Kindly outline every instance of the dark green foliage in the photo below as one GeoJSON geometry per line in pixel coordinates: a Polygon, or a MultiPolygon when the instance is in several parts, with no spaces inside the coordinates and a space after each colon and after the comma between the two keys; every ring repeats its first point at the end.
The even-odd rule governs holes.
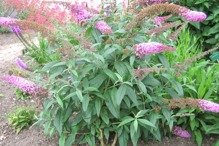
{"type": "MultiPolygon", "coordinates": [[[[56,132],[59,134],[59,145],[64,146],[69,146],[73,143],[78,144],[100,145],[98,141],[103,141],[110,144],[112,139],[118,135],[118,142],[121,146],[125,146],[131,140],[134,146],[138,145],[139,140],[155,139],[161,141],[162,137],[171,131],[175,121],[172,117],[173,112],[164,105],[162,98],[171,96],[168,91],[174,92],[177,97],[183,97],[183,92],[182,85],[171,75],[173,71],[169,70],[165,73],[152,73],[140,80],[135,76],[133,71],[139,67],[149,67],[158,64],[162,66],[169,62],[162,54],[149,56],[143,59],[136,57],[131,46],[136,43],[147,41],[147,37],[143,31],[134,36],[131,42],[125,42],[125,44],[120,44],[116,42],[119,39],[127,37],[128,33],[123,31],[111,35],[113,42],[109,44],[104,43],[109,36],[101,35],[99,32],[88,25],[85,29],[88,36],[93,39],[94,45],[98,51],[95,52],[87,51],[79,44],[74,44],[75,57],[64,62],[58,61],[51,62],[45,65],[42,70],[49,78],[49,87],[51,92],[51,96],[44,104],[44,109],[40,116],[39,123],[43,124],[45,128],[45,132],[50,135],[56,132]]],[[[117,26],[113,25],[114,28],[122,27],[122,23],[117,26]]]]}

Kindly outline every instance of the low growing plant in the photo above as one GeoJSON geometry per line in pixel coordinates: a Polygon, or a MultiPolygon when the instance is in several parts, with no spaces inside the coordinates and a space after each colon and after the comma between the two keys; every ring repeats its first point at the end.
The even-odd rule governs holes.
{"type": "Polygon", "coordinates": [[[33,58],[36,62],[40,64],[44,64],[52,61],[59,60],[60,57],[58,52],[56,52],[52,46],[49,46],[48,40],[45,38],[40,37],[39,40],[39,46],[37,46],[34,44],[33,44],[26,49],[26,51],[27,55],[33,58]]]}
{"type": "Polygon", "coordinates": [[[26,108],[20,107],[18,108],[17,108],[10,112],[8,116],[8,121],[10,126],[12,126],[12,127],[16,132],[17,133],[18,133],[25,128],[27,128],[33,124],[36,120],[36,115],[35,110],[25,107],[26,108]]]}

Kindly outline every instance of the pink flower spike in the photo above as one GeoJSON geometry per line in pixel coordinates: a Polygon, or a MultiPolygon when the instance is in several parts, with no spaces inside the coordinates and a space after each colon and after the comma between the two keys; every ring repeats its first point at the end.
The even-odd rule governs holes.
{"type": "Polygon", "coordinates": [[[175,51],[175,48],[174,48],[170,46],[165,45],[157,42],[150,42],[148,43],[143,43],[137,44],[134,46],[135,52],[136,55],[141,58],[145,56],[146,55],[156,54],[167,51],[175,51]]]}
{"type": "Polygon", "coordinates": [[[111,34],[112,33],[112,29],[106,22],[102,21],[98,21],[97,23],[96,21],[95,28],[97,29],[103,34],[111,34]]]}
{"type": "Polygon", "coordinates": [[[191,138],[191,134],[186,130],[185,130],[178,126],[175,126],[172,131],[173,134],[180,137],[185,138],[191,138]]]}
{"type": "Polygon", "coordinates": [[[218,103],[214,103],[214,102],[202,99],[200,101],[199,99],[198,105],[201,110],[206,111],[212,112],[219,113],[219,104],[218,103]]]}
{"type": "Polygon", "coordinates": [[[205,13],[197,11],[185,10],[187,11],[182,12],[182,14],[181,14],[184,19],[190,22],[200,22],[204,21],[207,17],[207,15],[205,13]]]}
{"type": "Polygon", "coordinates": [[[22,59],[18,58],[17,57],[16,62],[17,66],[21,68],[21,69],[28,70],[29,70],[27,65],[22,59]]]}
{"type": "Polygon", "coordinates": [[[36,95],[40,92],[45,90],[41,87],[40,87],[33,82],[21,77],[12,75],[7,75],[2,77],[1,76],[1,80],[2,80],[18,88],[24,92],[34,96],[35,95],[36,95]]]}

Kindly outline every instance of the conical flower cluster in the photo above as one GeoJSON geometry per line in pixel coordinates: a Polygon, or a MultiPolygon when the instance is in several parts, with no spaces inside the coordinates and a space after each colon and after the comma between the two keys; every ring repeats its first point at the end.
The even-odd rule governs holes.
{"type": "Polygon", "coordinates": [[[148,43],[143,43],[137,44],[134,46],[135,52],[135,54],[139,57],[144,57],[146,55],[157,54],[163,52],[169,51],[173,51],[176,49],[170,46],[165,45],[157,42],[150,42],[148,43]]]}
{"type": "Polygon", "coordinates": [[[29,94],[30,95],[37,95],[39,91],[40,92],[43,91],[43,88],[37,85],[33,82],[21,77],[12,75],[5,75],[7,76],[3,76],[1,79],[6,82],[18,88],[22,91],[29,94]]]}
{"type": "Polygon", "coordinates": [[[111,34],[112,32],[112,28],[104,21],[98,21],[97,23],[96,21],[95,28],[97,29],[103,34],[111,34]]]}

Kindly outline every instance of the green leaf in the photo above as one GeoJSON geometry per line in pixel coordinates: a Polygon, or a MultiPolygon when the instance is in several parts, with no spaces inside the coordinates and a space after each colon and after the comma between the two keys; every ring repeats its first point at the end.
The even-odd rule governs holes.
{"type": "Polygon", "coordinates": [[[82,105],[83,111],[87,111],[87,110],[89,103],[90,100],[88,95],[84,95],[86,96],[82,96],[84,97],[82,103],[82,105]]]}
{"type": "Polygon", "coordinates": [[[58,110],[55,116],[54,123],[53,121],[55,128],[56,126],[57,132],[58,130],[59,135],[62,135],[62,130],[63,126],[62,128],[63,124],[62,119],[62,114],[60,110],[58,110]]]}
{"type": "Polygon", "coordinates": [[[135,131],[136,133],[138,129],[138,120],[136,118],[133,123],[135,131]]]}
{"type": "Polygon", "coordinates": [[[63,102],[57,94],[55,97],[58,104],[63,108],[64,108],[64,106],[63,102]]]}
{"type": "Polygon", "coordinates": [[[126,88],[128,87],[124,84],[122,84],[119,88],[116,93],[116,101],[117,105],[120,105],[126,93],[126,88]]]}
{"type": "Polygon", "coordinates": [[[136,106],[138,106],[139,105],[137,96],[135,92],[131,87],[127,86],[126,88],[126,90],[127,88],[126,93],[130,99],[134,104],[136,106]]]}
{"type": "Polygon", "coordinates": [[[141,110],[136,114],[135,118],[138,118],[143,116],[149,111],[147,110],[141,110]]]}
{"type": "Polygon", "coordinates": [[[97,89],[101,86],[106,79],[107,78],[106,75],[102,74],[98,74],[96,77],[91,80],[90,81],[90,86],[91,86],[97,89]]]}
{"type": "Polygon", "coordinates": [[[130,66],[133,66],[134,65],[135,57],[136,56],[131,56],[130,59],[130,66]]]}
{"type": "Polygon", "coordinates": [[[194,86],[190,85],[184,85],[187,87],[196,93],[197,93],[197,91],[194,86]]]}
{"type": "Polygon", "coordinates": [[[116,50],[117,50],[117,48],[111,47],[110,48],[106,48],[108,49],[104,52],[103,56],[106,57],[111,54],[116,50]]]}
{"type": "Polygon", "coordinates": [[[82,95],[82,94],[81,90],[77,89],[76,90],[76,94],[78,98],[81,102],[83,102],[83,98],[84,98],[82,95]]]}
{"type": "Polygon", "coordinates": [[[103,70],[106,75],[114,82],[118,81],[117,80],[117,75],[116,77],[115,73],[108,69],[105,69],[103,70]]]}
{"type": "Polygon", "coordinates": [[[62,134],[59,139],[59,146],[65,146],[65,142],[66,138],[65,134],[62,134]]]}
{"type": "Polygon", "coordinates": [[[100,99],[96,99],[95,102],[95,106],[97,114],[98,118],[99,117],[101,108],[101,100],[100,99]]]}
{"type": "Polygon", "coordinates": [[[219,60],[219,51],[215,52],[210,56],[210,57],[212,61],[214,61],[219,60]]]}
{"type": "Polygon", "coordinates": [[[65,146],[72,146],[72,145],[75,141],[76,135],[79,129],[77,126],[73,126],[71,129],[71,133],[69,134],[67,139],[66,140],[65,146]]]}
{"type": "Polygon", "coordinates": [[[123,77],[127,76],[128,71],[125,64],[122,62],[116,62],[115,61],[114,66],[116,70],[119,74],[120,75],[123,77]]]}
{"type": "Polygon", "coordinates": [[[136,133],[134,126],[134,121],[130,126],[130,135],[133,146],[137,146],[138,141],[139,137],[139,129],[136,133]]]}
{"type": "Polygon", "coordinates": [[[109,123],[109,117],[107,111],[105,109],[101,111],[100,116],[103,121],[108,125],[109,123]]]}
{"type": "Polygon", "coordinates": [[[128,142],[128,136],[127,131],[126,133],[124,129],[123,131],[119,137],[119,145],[122,146],[127,146],[128,142]]]}
{"type": "Polygon", "coordinates": [[[145,85],[139,80],[138,79],[137,84],[138,86],[140,91],[146,94],[147,94],[147,90],[145,85]]]}
{"type": "Polygon", "coordinates": [[[109,110],[115,118],[119,118],[120,115],[119,115],[120,114],[118,108],[114,106],[114,105],[110,97],[108,98],[110,100],[106,101],[106,104],[109,110]],[[110,98],[110,99],[109,98],[110,98]]]}
{"type": "Polygon", "coordinates": [[[182,86],[179,82],[174,82],[176,81],[172,82],[173,87],[177,92],[180,97],[183,97],[184,96],[184,92],[182,86]]]}
{"type": "Polygon", "coordinates": [[[140,125],[141,124],[143,126],[147,126],[155,128],[155,125],[149,121],[145,119],[138,119],[140,125]]]}
{"type": "Polygon", "coordinates": [[[162,54],[158,54],[158,57],[161,62],[165,68],[169,68],[170,67],[169,62],[166,57],[162,54]]]}
{"type": "Polygon", "coordinates": [[[127,116],[123,118],[122,121],[118,126],[119,127],[126,125],[126,124],[131,122],[135,119],[133,117],[127,116]]]}
{"type": "Polygon", "coordinates": [[[198,145],[198,146],[202,146],[202,139],[203,141],[202,135],[200,131],[201,130],[197,130],[193,133],[195,133],[195,138],[198,145]]]}

